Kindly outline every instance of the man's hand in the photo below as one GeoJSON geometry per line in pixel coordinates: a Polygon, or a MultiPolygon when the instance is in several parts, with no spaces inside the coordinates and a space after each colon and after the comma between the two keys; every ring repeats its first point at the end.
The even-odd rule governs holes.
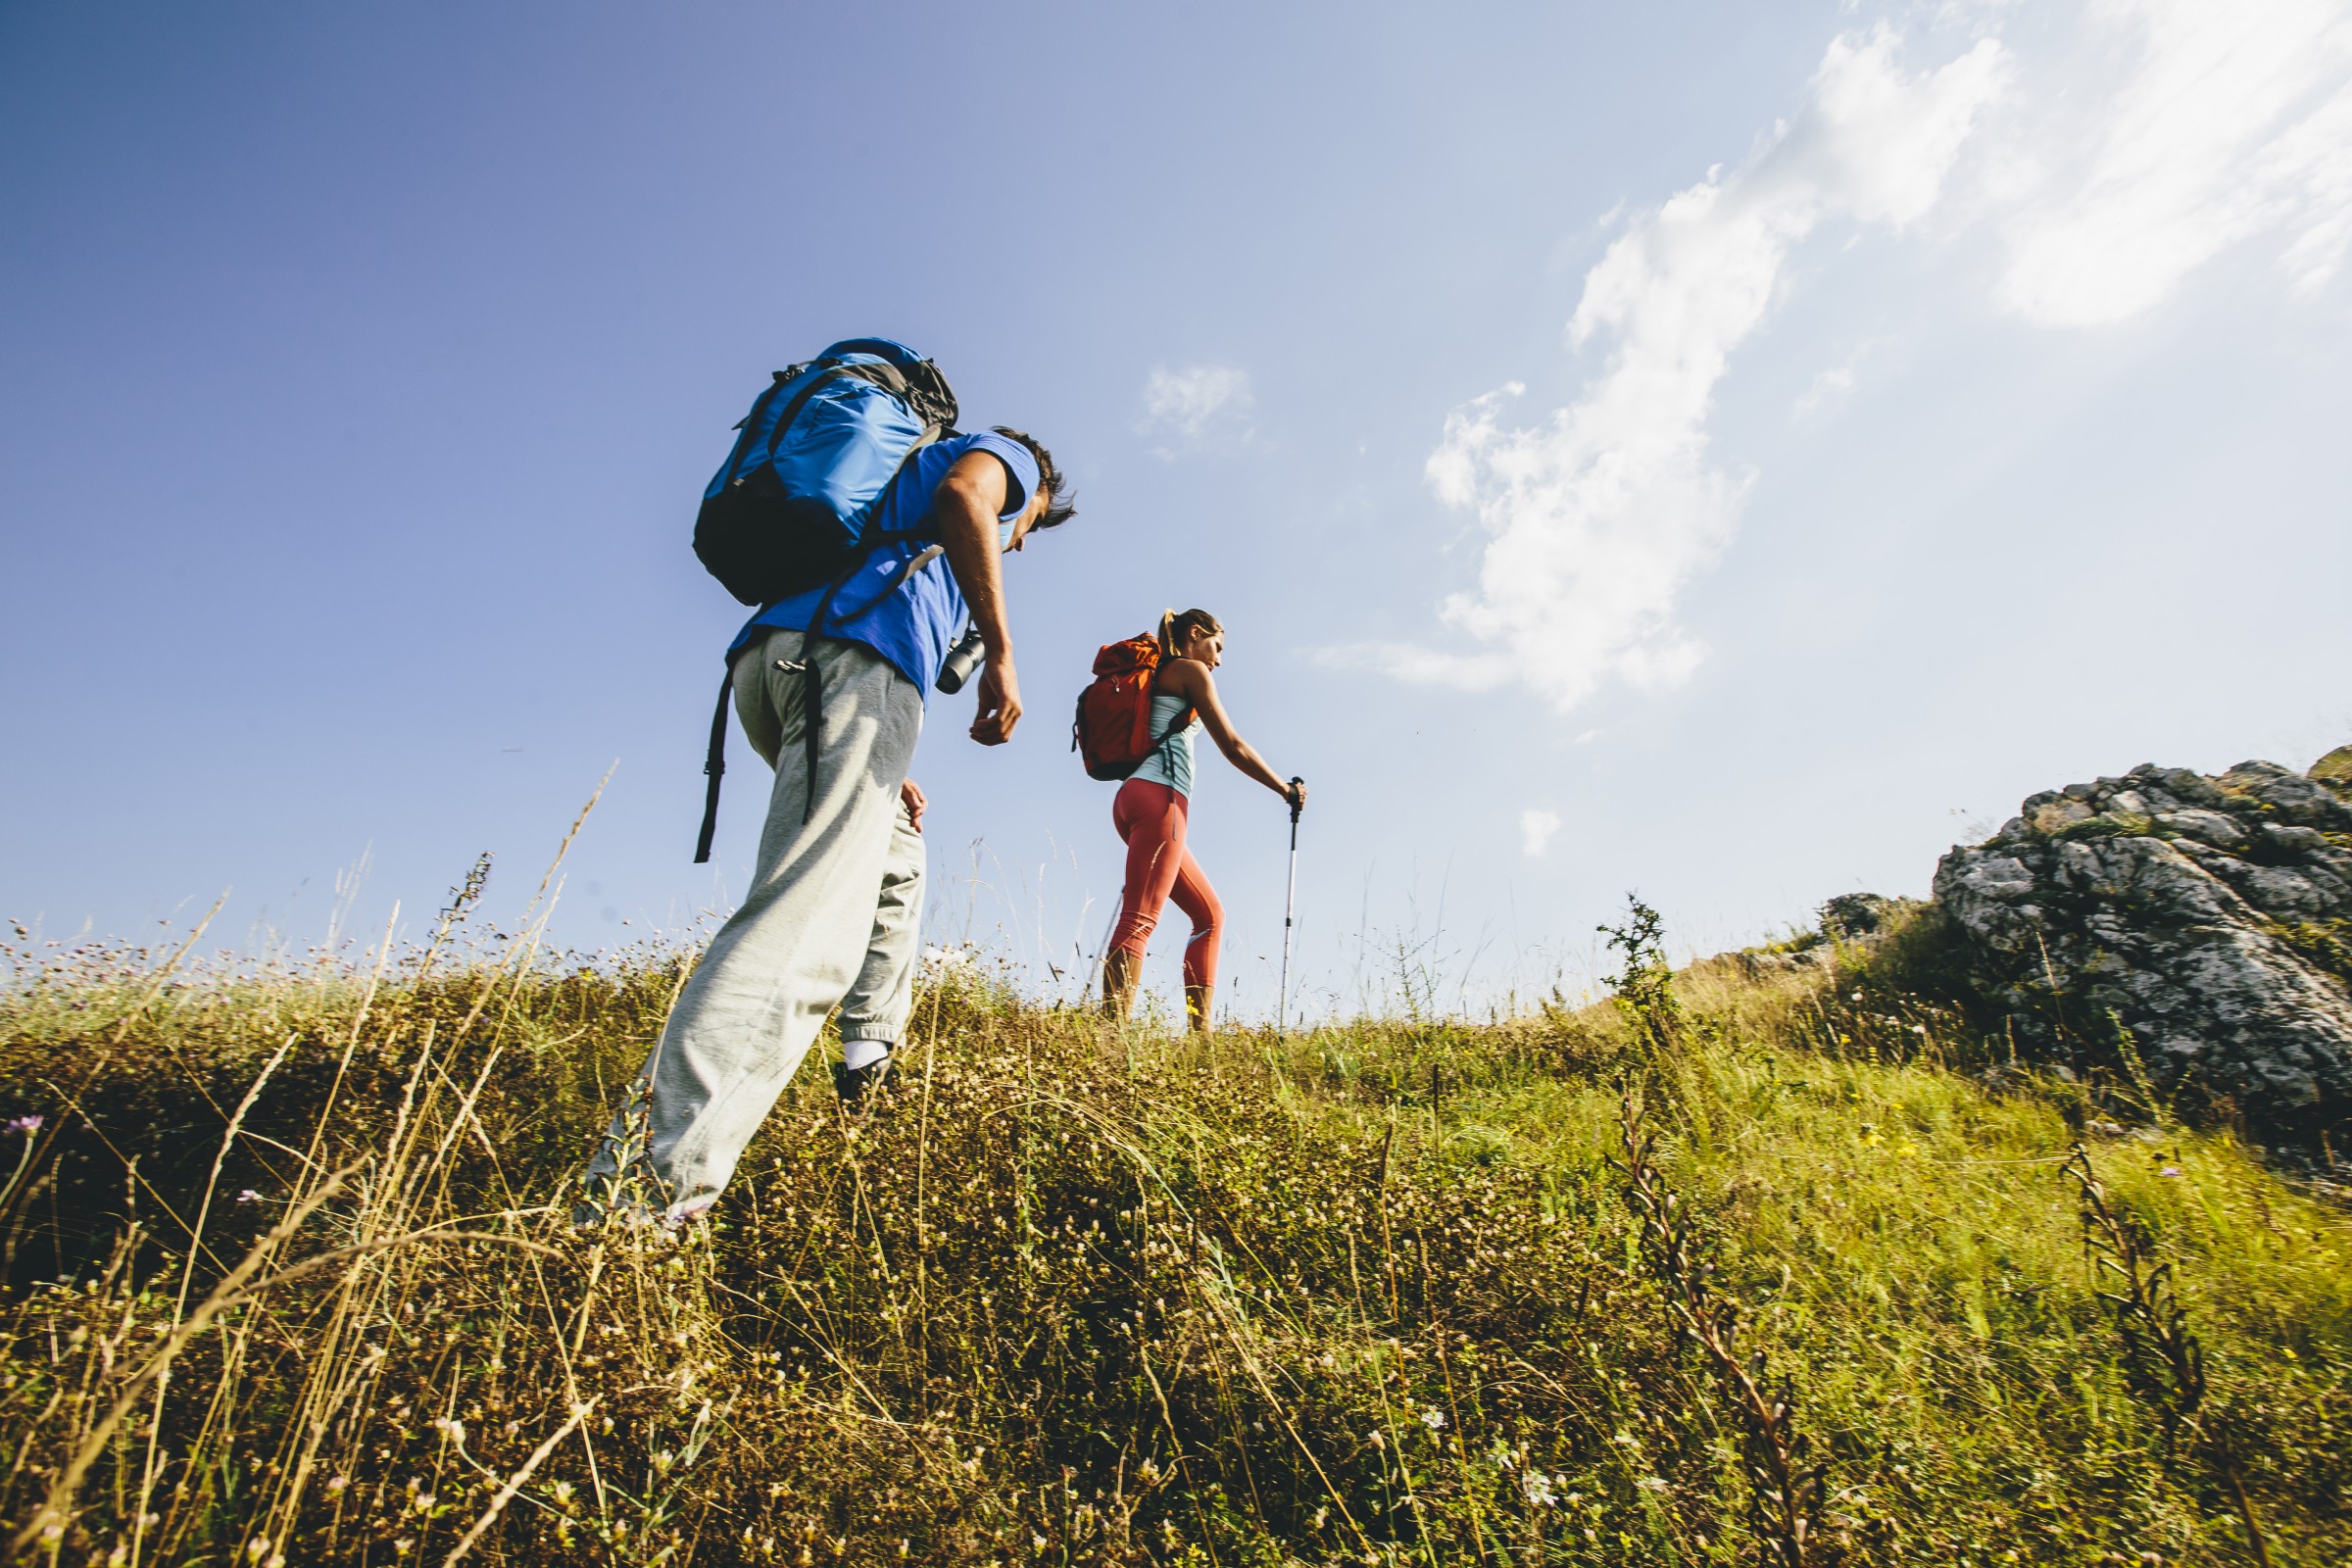
{"type": "Polygon", "coordinates": [[[1014,667],[1010,658],[991,657],[984,665],[977,688],[978,695],[976,715],[969,733],[974,742],[990,746],[1003,744],[1010,739],[1022,711],[1014,667]]]}
{"type": "Polygon", "coordinates": [[[918,785],[909,778],[902,782],[902,802],[909,816],[912,826],[919,834],[922,830],[922,819],[926,807],[926,798],[918,785]]]}

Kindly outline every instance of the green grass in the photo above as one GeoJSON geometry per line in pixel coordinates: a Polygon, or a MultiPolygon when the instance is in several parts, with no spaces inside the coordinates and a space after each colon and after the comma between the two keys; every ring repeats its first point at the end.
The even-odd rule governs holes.
{"type": "Polygon", "coordinates": [[[1665,1040],[1612,1004],[1484,1025],[1386,1020],[1195,1042],[1037,1007],[974,980],[922,994],[897,1087],[855,1124],[804,1069],[709,1229],[685,1238],[564,1231],[574,1167],[652,1043],[683,966],[663,954],[568,970],[517,940],[386,966],[157,980],[157,959],[106,950],[20,952],[0,1008],[0,1115],[47,1118],[0,1147],[10,1287],[0,1304],[0,1507],[33,1559],[100,1563],[432,1563],[474,1562],[1735,1563],[1779,1560],[1753,1522],[1738,1413],[1674,1317],[1625,1200],[1620,1100],[1637,1090],[1661,1140],[1656,1167],[1694,1219],[1711,1290],[1794,1394],[1795,1424],[1826,1470],[1815,1563],[2234,1563],[2254,1560],[2237,1505],[2203,1451],[2170,1451],[2140,1397],[2062,1165],[2084,1124],[2147,1124],[2088,1146],[2115,1201],[2152,1236],[2210,1368],[2204,1427],[2239,1467],[2273,1563],[2352,1560],[2352,1220],[2218,1131],[2188,1131],[2125,1093],[2038,1080],[1912,985],[1926,960],[1900,940],[1814,974],[1751,976],[1724,961],[1677,975],[1665,1040]],[[187,1333],[219,1280],[245,1259],[248,1295],[187,1333]],[[50,1516],[61,1474],[118,1402],[123,1411],[50,1516]],[[1962,1071],[2002,1062],[2000,1095],[1962,1071]]]}

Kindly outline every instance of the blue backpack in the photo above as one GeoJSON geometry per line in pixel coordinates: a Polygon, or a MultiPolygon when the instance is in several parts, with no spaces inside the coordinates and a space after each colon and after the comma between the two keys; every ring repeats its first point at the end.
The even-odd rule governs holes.
{"type": "Polygon", "coordinates": [[[733,448],[705,492],[694,532],[694,549],[705,565],[741,603],[764,606],[843,577],[866,556],[868,514],[913,451],[954,432],[957,400],[938,367],[903,344],[873,337],[835,342],[810,362],[775,373],[741,424],[733,448]]]}
{"type": "MultiPolygon", "coordinates": [[[[885,538],[867,525],[878,503],[912,453],[954,431],[957,400],[938,367],[903,344],[876,337],[835,342],[812,361],[776,372],[738,427],[738,439],[705,492],[694,532],[694,549],[705,565],[741,603],[762,607],[830,584],[812,618],[811,635],[822,626],[833,593],[885,538]]],[[[705,760],[706,801],[695,859],[708,862],[715,828],[732,679],[721,681],[705,760]]],[[[822,714],[822,682],[815,661],[803,658],[808,714],[822,714]]],[[[809,810],[815,798],[820,723],[806,723],[809,810]]],[[[901,569],[899,580],[940,551],[935,547],[901,569]]]]}

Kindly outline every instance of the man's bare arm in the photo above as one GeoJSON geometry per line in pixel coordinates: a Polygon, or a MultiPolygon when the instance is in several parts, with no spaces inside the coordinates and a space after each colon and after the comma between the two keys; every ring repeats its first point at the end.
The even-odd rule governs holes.
{"type": "Polygon", "coordinates": [[[986,661],[977,685],[979,706],[969,734],[980,745],[998,745],[1009,739],[1021,713],[1001,568],[998,519],[1005,505],[1006,471],[1000,459],[983,452],[969,452],[956,462],[935,492],[934,509],[949,564],[987,648],[986,661]]]}

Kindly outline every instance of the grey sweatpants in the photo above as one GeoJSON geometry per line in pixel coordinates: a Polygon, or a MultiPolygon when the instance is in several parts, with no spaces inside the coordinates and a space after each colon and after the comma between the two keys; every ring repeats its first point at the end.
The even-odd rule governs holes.
{"type": "MultiPolygon", "coordinates": [[[[824,687],[814,809],[806,812],[805,676],[778,666],[802,658],[802,633],[778,629],[739,653],[732,672],[735,710],[753,746],[776,770],[753,882],[742,906],[723,923],[674,1005],[643,1077],[652,1085],[646,1157],[673,1215],[699,1210],[715,1198],[837,1004],[843,1039],[896,1043],[908,1020],[925,848],[901,803],[901,789],[919,736],[923,708],[919,690],[885,660],[863,646],[823,637],[810,640],[824,687]]],[[[591,1179],[613,1175],[631,1110],[623,1106],[588,1168],[591,1179]]]]}

